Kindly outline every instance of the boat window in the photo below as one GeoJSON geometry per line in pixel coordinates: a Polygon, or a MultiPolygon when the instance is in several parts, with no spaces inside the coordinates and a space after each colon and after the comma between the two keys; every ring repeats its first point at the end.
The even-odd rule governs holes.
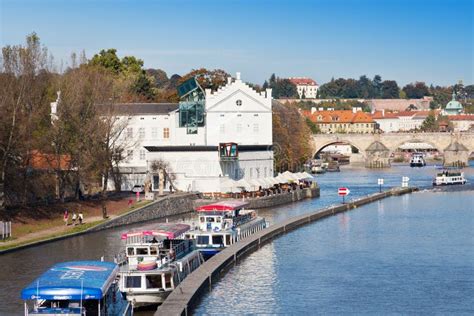
{"type": "Polygon", "coordinates": [[[219,223],[221,222],[221,217],[216,217],[216,222],[219,223]]]}
{"type": "Polygon", "coordinates": [[[136,248],[136,251],[137,255],[148,255],[148,248],[136,248]]]}
{"type": "Polygon", "coordinates": [[[229,235],[225,235],[226,243],[226,245],[230,245],[231,243],[231,236],[229,235]]]}
{"type": "Polygon", "coordinates": [[[127,248],[127,253],[130,257],[131,256],[135,255],[135,252],[133,247],[129,247],[131,248],[127,248]]]}
{"type": "Polygon", "coordinates": [[[214,217],[207,217],[207,222],[214,222],[215,221],[214,217]]]}
{"type": "Polygon", "coordinates": [[[200,218],[200,222],[203,223],[205,222],[205,217],[203,216],[201,217],[200,218]]]}
{"type": "Polygon", "coordinates": [[[204,245],[208,245],[209,243],[209,236],[205,235],[206,236],[197,236],[197,244],[204,245]]]}
{"type": "Polygon", "coordinates": [[[146,288],[163,288],[162,279],[162,275],[160,274],[158,275],[147,275],[146,278],[146,288]]]}
{"type": "Polygon", "coordinates": [[[126,288],[141,288],[141,276],[126,276],[126,288]]]}
{"type": "Polygon", "coordinates": [[[172,274],[168,273],[166,274],[165,275],[165,288],[172,288],[171,279],[171,275],[172,274]]]}
{"type": "Polygon", "coordinates": [[[150,254],[153,255],[157,255],[158,253],[158,248],[156,247],[150,247],[150,254]]]}
{"type": "Polygon", "coordinates": [[[221,235],[215,235],[213,236],[212,237],[212,244],[217,245],[223,245],[223,236],[221,235]]]}

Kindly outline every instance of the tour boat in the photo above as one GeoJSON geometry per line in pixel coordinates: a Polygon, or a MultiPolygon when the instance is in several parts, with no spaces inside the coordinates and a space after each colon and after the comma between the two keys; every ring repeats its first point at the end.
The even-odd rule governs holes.
{"type": "Polygon", "coordinates": [[[411,158],[410,161],[410,166],[413,167],[422,167],[426,166],[426,162],[425,161],[422,153],[414,153],[411,158]]]}
{"type": "Polygon", "coordinates": [[[340,170],[339,163],[337,161],[333,161],[328,163],[327,171],[330,172],[340,172],[340,170]]]}
{"type": "Polygon", "coordinates": [[[466,179],[464,177],[464,173],[460,171],[456,170],[451,170],[447,169],[442,172],[438,173],[437,173],[436,177],[433,181],[433,185],[436,186],[449,185],[464,184],[466,183],[466,179]]]}
{"type": "Polygon", "coordinates": [[[183,239],[185,233],[191,228],[187,224],[159,224],[149,229],[136,230],[122,234],[121,238],[125,241],[125,251],[119,260],[120,266],[120,290],[131,303],[135,307],[162,303],[166,298],[184,278],[200,266],[204,261],[200,252],[196,249],[192,240],[183,239]]]}
{"type": "Polygon", "coordinates": [[[199,225],[185,234],[186,239],[196,239],[196,246],[202,253],[205,259],[209,258],[223,249],[248,236],[267,227],[267,224],[264,218],[258,217],[256,211],[252,210],[245,210],[244,207],[249,206],[247,202],[232,200],[201,206],[196,209],[199,215],[199,225]]]}
{"type": "Polygon", "coordinates": [[[126,316],[133,315],[133,309],[130,303],[120,293],[117,280],[119,267],[116,263],[97,261],[75,261],[56,264],[21,291],[21,298],[25,301],[24,316],[30,315],[53,316],[58,315],[81,316],[87,315],[110,316],[126,316]]]}

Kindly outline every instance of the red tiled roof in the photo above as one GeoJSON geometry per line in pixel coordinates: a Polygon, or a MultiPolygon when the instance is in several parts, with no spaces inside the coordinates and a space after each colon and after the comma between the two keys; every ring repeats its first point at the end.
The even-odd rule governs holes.
{"type": "Polygon", "coordinates": [[[296,85],[309,85],[313,86],[317,85],[316,81],[310,78],[305,78],[291,77],[290,76],[289,81],[296,85]]]}
{"type": "MultiPolygon", "coordinates": [[[[375,119],[395,119],[399,117],[426,117],[433,111],[427,110],[423,110],[421,111],[398,111],[394,112],[384,111],[384,113],[381,111],[376,111],[372,114],[372,118],[375,119]]],[[[439,114],[440,110],[434,110],[435,115],[439,114]]]]}
{"type": "Polygon", "coordinates": [[[359,111],[354,113],[350,110],[339,110],[331,111],[325,110],[327,111],[317,111],[312,114],[308,111],[302,111],[301,113],[315,123],[374,123],[374,122],[370,114],[365,112],[359,111]],[[317,119],[321,116],[321,120],[317,119]]]}
{"type": "Polygon", "coordinates": [[[460,115],[452,115],[448,116],[449,120],[452,121],[474,121],[474,114],[466,114],[462,115],[462,114],[460,115]]]}

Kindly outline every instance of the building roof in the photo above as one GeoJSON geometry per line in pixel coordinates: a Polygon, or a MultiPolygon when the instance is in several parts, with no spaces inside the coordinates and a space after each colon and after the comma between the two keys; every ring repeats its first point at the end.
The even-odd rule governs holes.
{"type": "Polygon", "coordinates": [[[327,110],[323,111],[316,111],[312,115],[310,111],[302,111],[302,114],[308,118],[315,123],[374,123],[374,121],[369,113],[359,111],[355,113],[350,110],[338,110],[332,111],[327,110]]]}
{"type": "MultiPolygon", "coordinates": [[[[117,103],[112,105],[111,105],[113,113],[116,114],[134,115],[147,114],[166,114],[174,111],[179,108],[179,103],[117,103]]],[[[110,106],[104,105],[103,110],[110,109],[110,106]]]]}
{"type": "Polygon", "coordinates": [[[450,115],[449,118],[450,121],[474,121],[474,114],[461,114],[457,115],[450,115]]]}
{"type": "Polygon", "coordinates": [[[463,108],[462,104],[455,99],[456,95],[454,91],[453,90],[452,99],[452,100],[447,103],[445,110],[449,111],[450,110],[462,111],[463,109],[463,108]]]}
{"type": "Polygon", "coordinates": [[[366,150],[366,151],[371,152],[388,151],[390,150],[385,146],[385,145],[378,141],[374,141],[366,150]]]}
{"type": "Polygon", "coordinates": [[[468,149],[462,144],[456,141],[452,142],[444,151],[468,151],[468,149]]]}
{"type": "Polygon", "coordinates": [[[296,85],[307,85],[314,86],[318,85],[316,81],[310,78],[304,77],[291,77],[290,76],[289,81],[296,85]]]}
{"type": "Polygon", "coordinates": [[[424,119],[433,111],[435,115],[439,115],[440,110],[422,110],[420,111],[399,111],[394,112],[382,111],[376,111],[372,114],[372,118],[375,119],[396,119],[402,117],[411,117],[419,119],[424,119]]]}

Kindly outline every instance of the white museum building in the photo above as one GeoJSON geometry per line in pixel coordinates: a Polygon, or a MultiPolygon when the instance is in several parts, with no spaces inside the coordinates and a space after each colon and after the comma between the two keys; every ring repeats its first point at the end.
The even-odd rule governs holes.
{"type": "MultiPolygon", "coordinates": [[[[124,120],[128,120],[128,124],[121,137],[124,142],[132,140],[134,145],[127,150],[127,160],[118,165],[121,175],[121,190],[129,190],[135,185],[143,185],[146,179],[151,179],[152,190],[158,191],[159,179],[156,173],[151,174],[151,165],[155,160],[165,161],[170,167],[168,171],[172,176],[174,187],[182,191],[225,192],[225,183],[230,180],[267,178],[273,176],[272,119],[272,104],[271,89],[261,92],[256,91],[240,79],[240,72],[234,78],[228,78],[227,84],[214,92],[207,88],[204,92],[193,77],[177,88],[181,100],[179,104],[157,103],[127,104],[115,104],[115,112],[124,120]]],[[[168,179],[165,179],[165,190],[169,189],[168,179]]],[[[110,188],[114,188],[111,181],[110,188]]]]}

